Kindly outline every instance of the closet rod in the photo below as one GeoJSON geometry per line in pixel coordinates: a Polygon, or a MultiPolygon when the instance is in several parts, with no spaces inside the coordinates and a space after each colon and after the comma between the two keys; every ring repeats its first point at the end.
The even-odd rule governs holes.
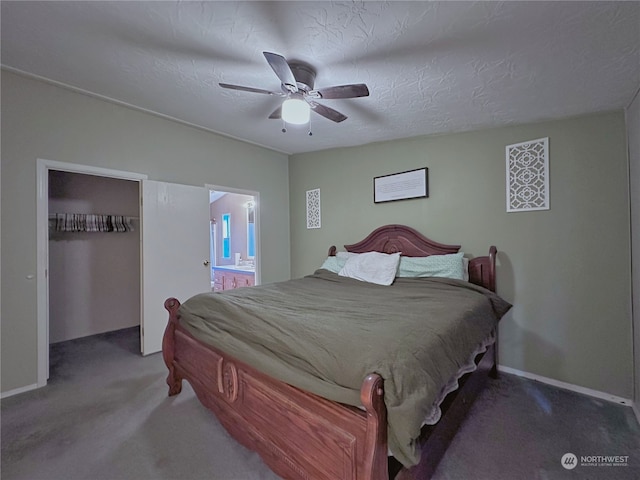
{"type": "Polygon", "coordinates": [[[74,214],[66,212],[64,213],[53,213],[48,215],[49,220],[56,219],[57,219],[57,215],[69,215],[67,214],[76,215],[91,215],[110,216],[121,216],[128,219],[132,219],[135,220],[139,218],[138,216],[121,215],[109,214],[74,214]]]}

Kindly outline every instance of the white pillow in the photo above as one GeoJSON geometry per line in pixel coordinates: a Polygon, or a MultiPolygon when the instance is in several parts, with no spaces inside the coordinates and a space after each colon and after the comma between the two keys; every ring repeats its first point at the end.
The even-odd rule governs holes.
{"type": "Polygon", "coordinates": [[[400,253],[386,254],[378,252],[367,252],[357,255],[349,256],[344,266],[338,273],[341,276],[352,278],[362,281],[383,285],[390,285],[394,280],[397,273],[400,257],[400,253]]]}
{"type": "Polygon", "coordinates": [[[345,262],[351,257],[354,257],[359,255],[361,254],[350,252],[344,252],[340,251],[342,252],[337,252],[336,257],[341,260],[345,262]]]}

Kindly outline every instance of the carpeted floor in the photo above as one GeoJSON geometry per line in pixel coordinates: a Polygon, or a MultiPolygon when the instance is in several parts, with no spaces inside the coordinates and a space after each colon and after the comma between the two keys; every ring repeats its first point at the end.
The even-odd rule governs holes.
{"type": "MultiPolygon", "coordinates": [[[[202,407],[185,381],[182,394],[168,399],[164,380],[166,373],[160,354],[140,357],[138,329],[125,330],[52,345],[51,350],[51,376],[48,387],[3,399],[1,403],[1,475],[3,480],[196,480],[233,480],[276,479],[257,455],[243,448],[228,436],[212,414],[202,407]]],[[[444,480],[615,479],[640,479],[640,427],[629,408],[502,373],[500,380],[493,380],[475,404],[438,468],[434,479],[444,480]],[[581,466],[581,456],[628,455],[627,466],[581,466]],[[575,453],[578,465],[573,471],[563,468],[559,460],[566,453],[575,453]]]]}

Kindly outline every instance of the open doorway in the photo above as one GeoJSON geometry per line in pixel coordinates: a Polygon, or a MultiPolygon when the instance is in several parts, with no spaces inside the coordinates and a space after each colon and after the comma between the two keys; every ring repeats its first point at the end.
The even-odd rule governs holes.
{"type": "Polygon", "coordinates": [[[210,224],[211,290],[220,291],[250,286],[258,284],[257,275],[259,245],[257,224],[258,220],[258,203],[257,194],[232,192],[221,189],[210,189],[210,224]]]}
{"type": "MultiPolygon", "coordinates": [[[[133,182],[132,188],[137,191],[141,182],[147,179],[147,175],[96,167],[41,159],[37,159],[37,313],[37,347],[38,355],[36,388],[45,386],[49,377],[49,354],[50,332],[49,318],[50,296],[50,252],[52,228],[52,221],[57,222],[57,218],[50,219],[49,214],[64,213],[56,210],[60,207],[69,207],[72,203],[74,213],[84,213],[75,208],[86,208],[89,202],[84,199],[73,199],[60,190],[60,178],[54,181],[54,189],[51,193],[54,199],[50,198],[50,175],[65,175],[61,182],[68,184],[62,190],[69,190],[70,174],[84,175],[80,181],[83,186],[73,185],[71,189],[75,194],[77,189],[87,191],[86,179],[100,177],[112,181],[121,180],[133,182]]],[[[57,255],[58,247],[66,247],[72,236],[61,231],[57,244],[53,245],[53,254],[57,255]]],[[[135,206],[129,213],[135,217],[139,217],[139,202],[135,201],[135,206]]],[[[61,333],[53,332],[54,340],[59,339],[55,335],[69,335],[66,324],[61,333]]],[[[117,206],[117,211],[102,211],[93,213],[126,213],[117,206]]],[[[69,250],[73,256],[78,254],[78,248],[69,250]]],[[[72,333],[71,336],[82,336],[87,333],[72,333]]],[[[80,251],[84,252],[93,251],[93,247],[80,251]]],[[[82,262],[83,267],[87,267],[88,262],[82,262]]],[[[95,200],[101,202],[102,198],[95,200]]]]}
{"type": "Polygon", "coordinates": [[[140,185],[139,181],[50,169],[48,177],[48,224],[49,340],[51,344],[140,325],[140,244],[139,211],[140,185]],[[116,298],[118,306],[118,315],[112,313],[116,298]]]}

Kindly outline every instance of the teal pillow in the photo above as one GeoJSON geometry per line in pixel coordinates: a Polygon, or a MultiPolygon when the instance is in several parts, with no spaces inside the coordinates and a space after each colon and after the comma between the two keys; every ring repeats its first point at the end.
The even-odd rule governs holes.
{"type": "Polygon", "coordinates": [[[398,277],[442,277],[463,280],[464,276],[463,259],[464,253],[460,252],[455,254],[439,255],[433,255],[426,257],[401,257],[399,268],[398,277]]]}
{"type": "Polygon", "coordinates": [[[334,273],[338,273],[344,266],[346,262],[347,258],[340,258],[336,256],[328,256],[320,268],[328,270],[334,273]]]}

